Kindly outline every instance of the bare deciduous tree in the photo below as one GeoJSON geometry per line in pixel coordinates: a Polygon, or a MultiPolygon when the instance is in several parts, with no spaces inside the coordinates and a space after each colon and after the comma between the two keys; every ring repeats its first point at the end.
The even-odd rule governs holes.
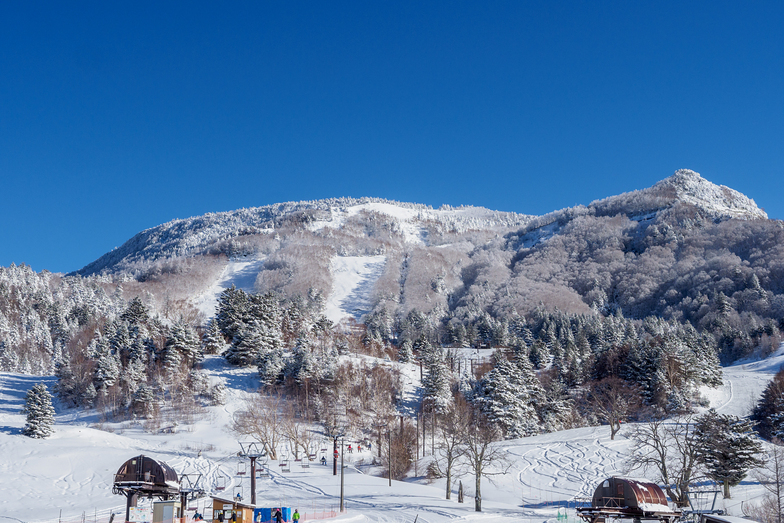
{"type": "Polygon", "coordinates": [[[690,416],[671,420],[658,420],[645,424],[636,425],[625,435],[634,442],[626,463],[627,471],[640,470],[644,472],[653,469],[658,475],[657,481],[664,485],[668,495],[678,507],[686,507],[689,503],[688,497],[691,484],[703,478],[703,470],[698,460],[698,443],[693,428],[693,423],[690,416]]]}
{"type": "Polygon", "coordinates": [[[639,388],[615,376],[606,378],[591,385],[587,397],[589,406],[600,420],[609,424],[611,431],[611,440],[614,440],[615,435],[620,431],[622,422],[626,421],[629,415],[638,410],[641,404],[639,388]]]}
{"type": "Polygon", "coordinates": [[[499,429],[488,421],[484,415],[472,408],[462,443],[462,453],[469,468],[475,475],[475,511],[481,512],[481,478],[494,476],[506,473],[512,464],[507,458],[505,449],[493,443],[503,438],[499,429]]]}
{"type": "Polygon", "coordinates": [[[229,427],[236,434],[255,438],[263,447],[270,459],[274,460],[278,459],[277,452],[281,437],[280,428],[282,417],[281,408],[284,400],[276,390],[266,394],[262,390],[257,394],[253,394],[244,401],[243,409],[236,411],[229,427]]]}
{"type": "Polygon", "coordinates": [[[281,426],[283,434],[294,454],[294,460],[299,459],[299,451],[302,450],[307,460],[310,449],[316,441],[316,434],[309,427],[301,415],[297,413],[293,402],[289,402],[285,407],[281,415],[281,426]]]}
{"type": "Polygon", "coordinates": [[[746,511],[754,520],[764,523],[784,523],[784,448],[781,441],[775,439],[765,456],[765,463],[763,467],[756,470],[754,474],[755,478],[768,492],[759,505],[750,505],[746,511]]]}
{"type": "Polygon", "coordinates": [[[451,491],[452,479],[460,459],[463,454],[463,439],[467,429],[467,421],[470,416],[470,410],[464,399],[460,398],[453,403],[441,418],[437,429],[440,437],[437,446],[437,452],[431,464],[431,470],[435,475],[446,478],[446,499],[451,499],[451,491]]]}

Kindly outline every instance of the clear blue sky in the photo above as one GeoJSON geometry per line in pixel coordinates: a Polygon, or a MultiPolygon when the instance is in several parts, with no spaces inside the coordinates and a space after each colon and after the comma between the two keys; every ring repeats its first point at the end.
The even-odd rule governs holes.
{"type": "Polygon", "coordinates": [[[546,1],[406,2],[381,0],[356,2],[34,2],[2,2],[0,18],[0,266],[23,263],[55,272],[77,270],[142,230],[176,218],[280,202],[343,196],[373,196],[438,206],[467,204],[534,215],[649,186],[680,168],[692,168],[712,182],[727,185],[750,196],[774,218],[784,219],[784,2],[562,2],[546,1]]]}

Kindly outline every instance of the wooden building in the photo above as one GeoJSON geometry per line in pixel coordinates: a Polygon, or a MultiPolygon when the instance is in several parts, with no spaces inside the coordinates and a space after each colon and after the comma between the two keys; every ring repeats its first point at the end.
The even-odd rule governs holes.
{"type": "Polygon", "coordinates": [[[213,503],[212,515],[205,514],[205,521],[210,519],[215,523],[253,523],[254,507],[253,505],[246,504],[236,500],[212,497],[213,503]]]}

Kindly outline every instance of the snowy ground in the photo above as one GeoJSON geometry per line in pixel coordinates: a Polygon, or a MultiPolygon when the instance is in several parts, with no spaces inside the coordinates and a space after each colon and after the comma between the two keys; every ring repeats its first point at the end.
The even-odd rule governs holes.
{"type": "MultiPolygon", "coordinates": [[[[249,478],[237,475],[238,442],[225,426],[243,398],[257,387],[255,371],[231,368],[216,356],[205,361],[205,368],[214,379],[222,379],[230,389],[229,400],[225,406],[209,408],[191,425],[177,427],[174,434],[149,434],[133,423],[105,424],[95,412],[58,408],[56,434],[45,440],[33,440],[20,434],[25,418],[20,412],[25,392],[41,378],[12,374],[0,374],[0,476],[0,518],[22,521],[68,520],[106,520],[110,512],[124,512],[124,498],[110,493],[114,472],[129,458],[143,453],[168,462],[179,474],[202,473],[208,490],[230,496],[239,491],[249,500],[249,478]]],[[[473,477],[466,475],[462,477],[467,494],[465,504],[444,500],[443,481],[429,484],[420,477],[388,486],[387,479],[367,474],[373,456],[367,449],[347,455],[345,486],[347,512],[334,519],[341,521],[410,522],[436,523],[455,520],[485,522],[554,521],[559,507],[574,508],[576,500],[590,495],[600,479],[622,473],[623,457],[630,443],[621,435],[611,442],[607,427],[592,427],[521,439],[502,443],[514,464],[507,474],[483,483],[483,513],[473,512],[473,477]]],[[[324,443],[317,449],[317,461],[304,469],[299,462],[290,461],[290,472],[282,473],[279,461],[265,464],[271,477],[259,480],[258,504],[291,506],[305,512],[335,508],[339,498],[339,478],[331,476],[331,468],[318,465],[324,443]]],[[[743,415],[784,361],[782,351],[762,362],[747,362],[725,369],[725,386],[709,392],[712,403],[720,412],[743,415]]],[[[749,479],[733,489],[733,499],[719,504],[733,515],[741,515],[741,503],[760,497],[763,488],[749,479]]],[[[410,364],[404,369],[411,395],[416,391],[418,368],[410,364]]],[[[190,505],[202,511],[206,499],[190,505]]],[[[421,476],[427,457],[416,466],[421,476]]],[[[51,387],[53,379],[44,379],[51,387]]]]}

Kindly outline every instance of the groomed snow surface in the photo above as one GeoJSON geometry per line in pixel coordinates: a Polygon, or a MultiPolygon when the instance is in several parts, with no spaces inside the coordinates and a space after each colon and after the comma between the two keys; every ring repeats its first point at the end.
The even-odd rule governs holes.
{"type": "MultiPolygon", "coordinates": [[[[223,380],[229,388],[229,400],[225,406],[210,407],[191,424],[174,427],[174,433],[148,433],[132,422],[104,424],[96,412],[57,408],[55,432],[49,439],[35,440],[20,434],[26,418],[21,413],[25,392],[42,378],[6,373],[0,374],[0,518],[28,522],[66,520],[106,521],[111,511],[123,516],[125,498],[111,493],[113,475],[126,460],[142,453],[167,462],[180,474],[202,473],[208,489],[214,490],[225,481],[227,488],[220,493],[230,497],[240,489],[246,502],[250,497],[248,477],[237,476],[239,444],[227,426],[233,412],[242,406],[242,399],[258,387],[254,370],[229,367],[220,357],[212,356],[203,365],[213,380],[223,380]]],[[[458,520],[484,522],[555,521],[559,507],[574,507],[576,499],[590,497],[597,484],[607,476],[622,475],[623,461],[629,442],[621,435],[610,441],[608,427],[589,427],[499,443],[504,447],[513,464],[506,474],[482,481],[483,513],[473,512],[473,477],[468,473],[461,477],[466,493],[465,504],[456,503],[457,481],[450,501],[444,499],[444,481],[429,483],[419,476],[388,486],[387,478],[370,475],[384,472],[369,465],[373,457],[367,449],[347,455],[345,490],[347,512],[332,519],[338,521],[414,522],[435,523],[458,520]]],[[[257,499],[261,506],[290,506],[306,513],[337,508],[339,497],[339,477],[332,476],[330,467],[317,464],[322,454],[329,456],[331,448],[326,440],[317,448],[318,458],[308,469],[291,460],[291,472],[282,472],[279,461],[265,464],[271,477],[258,480],[257,499]]],[[[745,414],[784,360],[781,353],[761,362],[747,362],[725,369],[725,385],[711,392],[711,402],[722,413],[745,414]]],[[[741,515],[741,502],[758,499],[764,490],[750,478],[732,490],[733,500],[719,500],[719,505],[733,515],[741,515]]],[[[418,369],[411,364],[403,368],[412,389],[418,387],[418,369]]],[[[421,459],[416,469],[421,477],[428,457],[421,459]]],[[[189,505],[203,511],[207,499],[189,505]]],[[[43,381],[51,387],[55,380],[46,377],[43,381]]]]}

